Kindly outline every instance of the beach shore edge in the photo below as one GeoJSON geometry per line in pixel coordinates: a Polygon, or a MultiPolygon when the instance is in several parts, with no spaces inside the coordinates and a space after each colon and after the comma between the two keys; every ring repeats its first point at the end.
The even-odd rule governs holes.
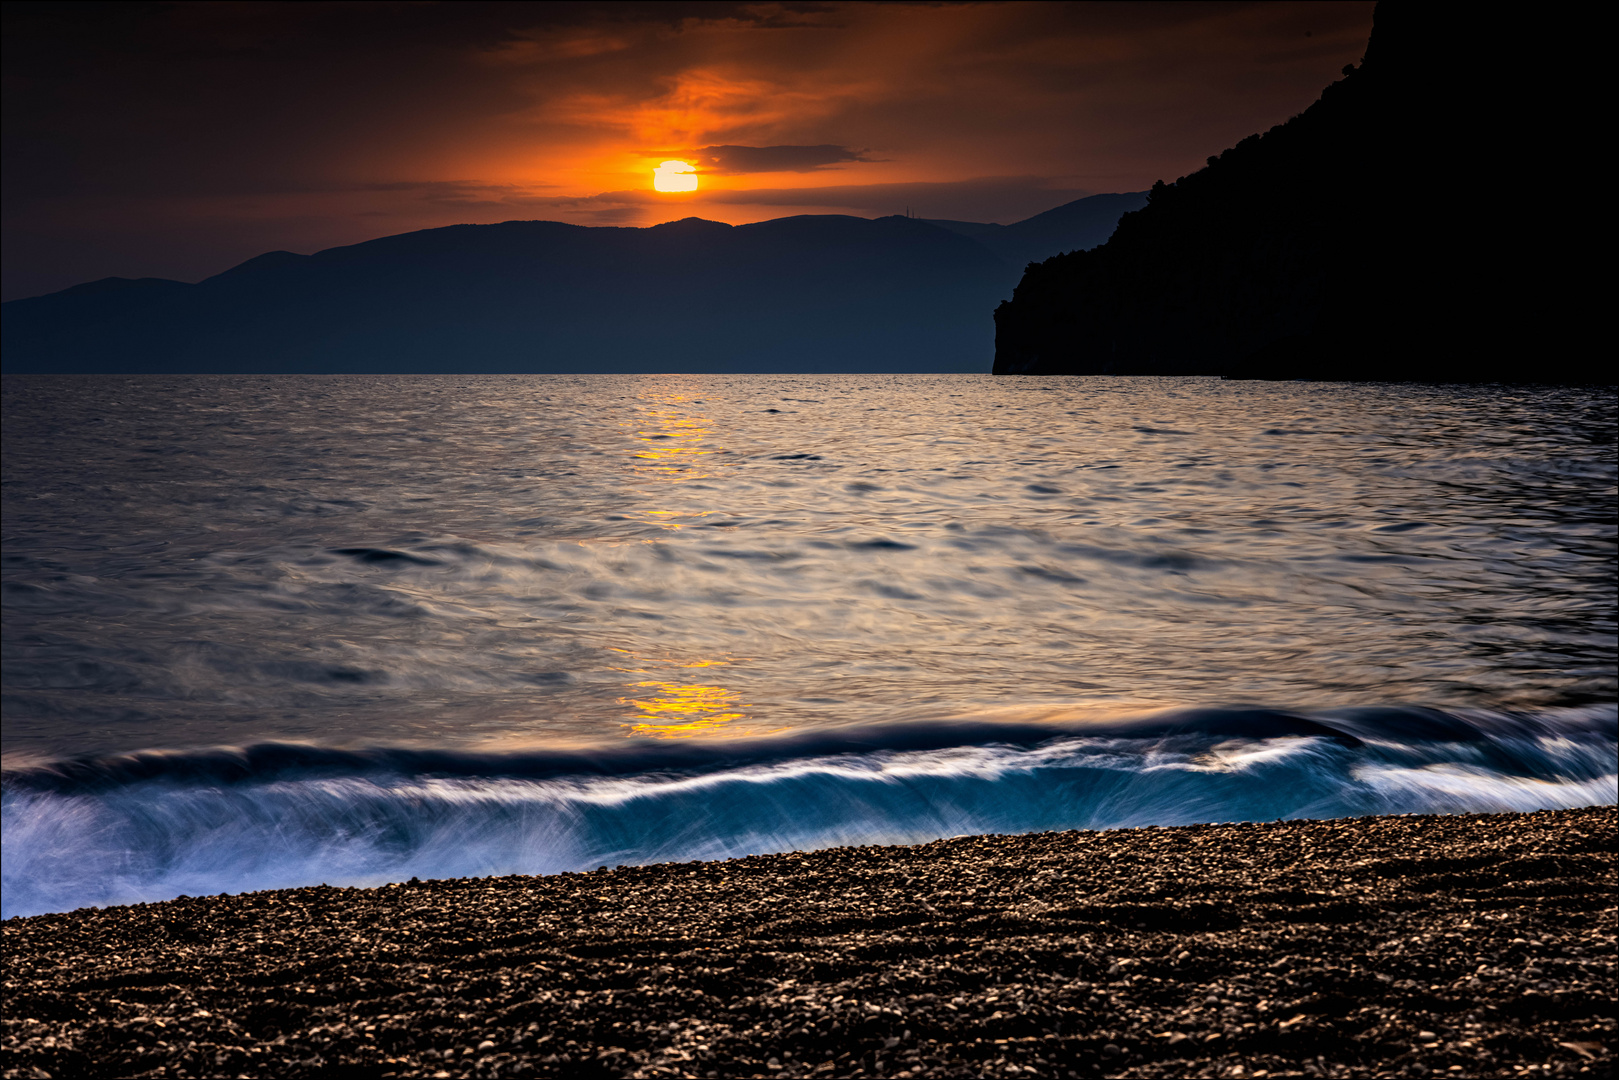
{"type": "Polygon", "coordinates": [[[1615,806],[1529,813],[1383,817],[962,837],[905,847],[854,847],[554,875],[424,881],[366,889],[320,887],[206,897],[11,919],[4,923],[3,1077],[50,1076],[836,1076],[1612,1076],[1615,1031],[1615,806]]]}

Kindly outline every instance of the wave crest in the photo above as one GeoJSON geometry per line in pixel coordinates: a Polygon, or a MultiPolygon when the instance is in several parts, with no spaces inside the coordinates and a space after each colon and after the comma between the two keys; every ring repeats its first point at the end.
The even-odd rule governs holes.
{"type": "Polygon", "coordinates": [[[1528,810],[1619,802],[1614,706],[1529,713],[1383,708],[1298,714],[1259,709],[1184,710],[1106,721],[866,725],[735,742],[627,743],[591,750],[501,753],[395,748],[352,750],[282,744],[169,753],[149,752],[22,765],[4,773],[3,916],[317,883],[371,885],[409,878],[557,872],[613,864],[706,859],[853,844],[921,842],[952,835],[1396,813],[1528,810]]]}

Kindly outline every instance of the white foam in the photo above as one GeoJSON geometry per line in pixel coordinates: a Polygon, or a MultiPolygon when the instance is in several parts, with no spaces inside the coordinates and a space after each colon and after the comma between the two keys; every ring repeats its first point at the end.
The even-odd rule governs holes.
{"type": "Polygon", "coordinates": [[[1064,738],[1031,747],[989,745],[822,755],[699,772],[546,778],[386,774],[285,776],[259,781],[144,779],[79,790],[48,790],[8,784],[4,799],[3,896],[4,917],[174,897],[316,884],[373,885],[395,880],[590,869],[605,864],[704,859],[853,844],[917,842],[957,835],[1388,813],[1526,810],[1618,802],[1611,737],[1361,746],[1314,738],[1163,740],[1064,738]]]}

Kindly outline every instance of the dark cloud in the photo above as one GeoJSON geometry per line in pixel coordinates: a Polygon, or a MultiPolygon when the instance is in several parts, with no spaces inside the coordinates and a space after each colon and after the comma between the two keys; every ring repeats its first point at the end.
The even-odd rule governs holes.
{"type": "Polygon", "coordinates": [[[863,153],[836,144],[761,146],[724,145],[703,147],[697,154],[699,165],[706,171],[736,175],[773,172],[812,172],[845,163],[872,161],[863,153]]]}
{"type": "Polygon", "coordinates": [[[763,188],[712,192],[707,198],[715,204],[769,207],[821,207],[874,216],[909,212],[918,217],[1011,223],[1097,192],[1086,189],[1054,185],[1039,176],[985,177],[954,181],[929,181],[823,186],[811,188],[763,188]]]}
{"type": "Polygon", "coordinates": [[[1054,185],[1039,177],[987,177],[956,181],[887,183],[701,191],[674,199],[651,191],[622,190],[575,198],[536,195],[513,198],[503,205],[539,211],[623,205],[644,207],[655,212],[653,220],[660,221],[692,216],[710,216],[727,220],[734,215],[726,211],[741,207],[759,207],[758,218],[788,213],[846,213],[867,217],[909,213],[919,217],[992,222],[1008,224],[1098,192],[1088,189],[1054,185]]]}
{"type": "Polygon", "coordinates": [[[356,192],[401,193],[418,198],[426,203],[447,206],[487,208],[522,205],[544,205],[555,197],[534,194],[553,185],[528,185],[490,184],[473,181],[403,181],[354,185],[349,187],[327,189],[334,192],[356,192]]]}
{"type": "Polygon", "coordinates": [[[655,213],[649,220],[671,220],[694,216],[730,220],[732,207],[759,207],[755,217],[774,217],[778,214],[853,214],[871,217],[909,212],[917,217],[942,217],[970,222],[1000,222],[1003,226],[1096,193],[1087,188],[1053,185],[1039,176],[979,176],[970,180],[920,181],[819,186],[815,188],[755,188],[703,190],[675,200],[654,191],[607,191],[582,198],[559,198],[545,194],[527,194],[506,200],[504,206],[535,210],[572,210],[576,207],[641,206],[655,213]]]}

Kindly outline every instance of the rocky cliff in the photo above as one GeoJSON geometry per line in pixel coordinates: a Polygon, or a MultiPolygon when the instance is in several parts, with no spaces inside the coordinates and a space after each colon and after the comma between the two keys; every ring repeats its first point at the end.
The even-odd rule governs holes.
{"type": "Polygon", "coordinates": [[[1199,374],[1299,378],[1582,381],[1589,375],[1571,332],[1584,284],[1574,276],[1554,200],[1539,195],[1548,166],[1571,162],[1583,151],[1560,135],[1570,126],[1557,87],[1532,77],[1539,65],[1508,59],[1535,57],[1550,32],[1533,25],[1459,21],[1451,12],[1380,3],[1365,57],[1301,114],[1208,160],[1207,168],[1152,189],[1146,208],[1124,216],[1109,242],[1093,250],[1060,255],[1028,268],[1012,299],[998,308],[995,371],[1002,374],[1199,374]],[[1531,209],[1511,229],[1501,211],[1513,203],[1531,209]]]}

